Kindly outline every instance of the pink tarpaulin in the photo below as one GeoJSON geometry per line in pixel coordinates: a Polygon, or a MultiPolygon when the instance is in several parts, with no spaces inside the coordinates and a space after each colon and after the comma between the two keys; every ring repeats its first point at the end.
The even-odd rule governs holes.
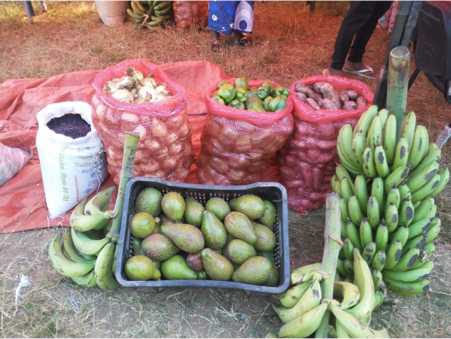
{"type": "MultiPolygon", "coordinates": [[[[39,157],[36,150],[37,121],[36,116],[38,112],[49,104],[66,101],[84,101],[90,104],[94,93],[92,82],[99,71],[84,71],[58,75],[44,79],[15,79],[4,82],[0,87],[0,142],[7,146],[19,148],[33,153],[33,157],[15,177],[0,187],[0,233],[6,233],[50,227],[57,225],[69,226],[70,211],[63,216],[54,220],[49,220],[40,168],[39,157]]],[[[189,121],[193,130],[193,145],[197,155],[200,148],[200,137],[206,112],[204,97],[206,91],[221,80],[229,78],[225,72],[217,65],[206,61],[186,61],[159,65],[168,76],[185,87],[187,95],[187,110],[189,117],[189,121]]],[[[276,160],[272,159],[262,181],[279,181],[276,160]]],[[[195,165],[193,165],[186,182],[198,183],[195,173],[195,165]]],[[[99,190],[115,185],[109,176],[99,190]]],[[[113,208],[116,195],[114,195],[110,207],[113,208]]]]}

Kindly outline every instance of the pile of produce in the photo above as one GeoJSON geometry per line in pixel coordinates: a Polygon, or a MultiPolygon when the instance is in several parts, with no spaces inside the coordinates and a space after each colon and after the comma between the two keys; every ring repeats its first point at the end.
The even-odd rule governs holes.
{"type": "Polygon", "coordinates": [[[429,288],[428,277],[434,265],[432,261],[428,261],[435,249],[434,240],[440,232],[441,222],[436,216],[437,208],[434,197],[438,195],[449,181],[449,168],[440,168],[441,151],[436,144],[430,143],[427,128],[416,124],[416,115],[411,111],[405,118],[397,141],[397,119],[385,109],[378,111],[377,106],[371,106],[361,117],[353,131],[350,124],[344,125],[339,134],[337,148],[341,163],[336,169],[336,173],[331,179],[332,188],[341,198],[342,238],[346,240],[337,266],[341,275],[351,279],[355,274],[355,253],[352,249],[358,249],[367,263],[371,266],[375,287],[379,287],[383,281],[390,290],[403,295],[411,295],[426,292],[429,288]]]}
{"type": "Polygon", "coordinates": [[[103,89],[104,93],[123,103],[147,103],[165,100],[169,97],[173,97],[171,93],[164,82],[158,85],[152,73],[149,73],[145,78],[141,72],[130,67],[127,70],[127,74],[120,78],[114,78],[104,84],[103,89]]]}
{"type": "Polygon", "coordinates": [[[91,125],[82,118],[80,114],[73,114],[69,113],[57,118],[52,118],[47,124],[48,128],[56,133],[64,135],[73,139],[81,138],[87,135],[91,130],[91,125]]]}
{"type": "Polygon", "coordinates": [[[354,90],[350,89],[345,89],[339,92],[335,90],[331,84],[327,82],[318,82],[312,85],[306,85],[300,81],[295,87],[295,91],[294,95],[300,100],[306,103],[315,110],[322,109],[331,111],[344,110],[348,111],[365,108],[368,104],[364,97],[354,90]]]}
{"type": "Polygon", "coordinates": [[[291,287],[279,296],[279,301],[284,307],[273,305],[275,311],[284,324],[280,329],[277,336],[269,332],[266,337],[275,337],[304,338],[314,334],[318,338],[388,338],[388,332],[384,329],[377,331],[370,328],[369,325],[373,309],[377,308],[383,300],[383,292],[375,292],[371,274],[371,270],[357,248],[353,250],[353,265],[355,272],[353,281],[341,281],[336,274],[336,266],[339,252],[343,245],[340,239],[340,206],[337,194],[332,194],[327,197],[326,208],[325,244],[322,263],[313,264],[295,269],[291,274],[291,287]]]}
{"type": "Polygon", "coordinates": [[[173,10],[173,1],[142,1],[136,0],[131,2],[131,8],[127,9],[127,14],[131,17],[139,24],[143,27],[148,29],[151,31],[159,31],[164,23],[172,18],[174,13],[173,10]]]}
{"type": "Polygon", "coordinates": [[[262,112],[277,112],[287,107],[287,99],[289,95],[289,91],[282,86],[276,87],[268,81],[265,81],[259,88],[255,87],[249,87],[247,78],[237,78],[235,81],[235,86],[227,81],[221,81],[218,85],[218,90],[213,92],[211,96],[212,99],[224,105],[242,110],[262,112]]]}
{"type": "Polygon", "coordinates": [[[124,157],[118,195],[115,206],[113,211],[107,211],[115,186],[98,193],[90,200],[85,199],[74,208],[70,219],[71,229],[66,229],[63,236],[57,235],[49,245],[49,257],[55,270],[59,273],[70,278],[76,283],[82,286],[89,287],[98,286],[102,289],[109,290],[116,289],[119,285],[114,276],[116,264],[118,233],[119,234],[125,188],[132,175],[137,145],[139,137],[132,133],[127,134],[124,147],[124,157]]]}
{"type": "Polygon", "coordinates": [[[179,193],[169,192],[164,195],[157,189],[149,187],[142,190],[136,198],[135,207],[136,214],[131,218],[130,227],[134,256],[130,257],[124,265],[125,275],[131,280],[141,281],[162,279],[173,280],[184,280],[207,279],[238,282],[257,285],[277,286],[279,281],[279,273],[274,261],[274,250],[278,244],[274,230],[276,218],[276,210],[273,204],[254,195],[246,195],[230,200],[229,203],[218,197],[209,199],[205,206],[190,197],[184,199],[179,193]]]}

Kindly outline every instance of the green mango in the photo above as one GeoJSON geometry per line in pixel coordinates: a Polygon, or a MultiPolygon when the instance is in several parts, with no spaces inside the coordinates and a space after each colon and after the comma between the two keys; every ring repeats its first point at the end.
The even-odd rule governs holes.
{"type": "Polygon", "coordinates": [[[271,263],[271,267],[270,274],[268,280],[262,285],[267,286],[277,286],[279,282],[279,272],[277,268],[274,263],[271,263]]]}
{"type": "Polygon", "coordinates": [[[151,259],[145,256],[141,255],[137,255],[132,257],[127,260],[124,266],[124,271],[127,278],[133,281],[138,281],[157,280],[161,278],[161,273],[154,265],[151,259]]]}
{"type": "Polygon", "coordinates": [[[276,246],[276,237],[272,230],[265,226],[254,222],[252,222],[255,232],[257,236],[257,241],[253,244],[254,248],[258,251],[272,251],[276,246]]]}
{"type": "Polygon", "coordinates": [[[222,222],[225,218],[230,211],[230,208],[227,202],[220,198],[216,197],[209,199],[206,205],[206,210],[213,212],[222,222]]]}
{"type": "Polygon", "coordinates": [[[257,255],[255,248],[251,245],[244,241],[239,239],[235,239],[230,242],[227,247],[225,252],[225,256],[229,258],[233,263],[240,264],[257,255]]]}
{"type": "Polygon", "coordinates": [[[135,201],[135,213],[142,212],[146,212],[150,214],[154,217],[158,216],[161,212],[161,202],[163,196],[161,192],[156,189],[151,187],[147,187],[142,190],[138,195],[135,201]]]}
{"type": "Polygon", "coordinates": [[[227,258],[222,255],[215,252],[211,249],[207,248],[202,251],[202,258],[204,269],[209,277],[214,280],[227,281],[231,279],[234,271],[233,264],[227,258]]]}
{"type": "Polygon", "coordinates": [[[191,197],[188,197],[185,201],[186,206],[185,207],[185,211],[184,216],[186,223],[193,225],[197,227],[200,227],[202,222],[202,216],[205,209],[202,204],[201,204],[191,197]]]}
{"type": "Polygon", "coordinates": [[[224,224],[228,233],[229,233],[234,237],[245,241],[251,244],[255,244],[257,241],[257,237],[254,229],[252,223],[247,216],[242,213],[238,212],[230,212],[225,219],[224,224]]]}
{"type": "Polygon", "coordinates": [[[257,251],[257,256],[262,256],[268,259],[271,263],[275,263],[274,251],[257,251]]]}
{"type": "Polygon", "coordinates": [[[144,254],[152,260],[161,261],[165,260],[171,257],[175,254],[181,250],[174,244],[174,242],[161,233],[154,233],[148,237],[143,240],[141,244],[141,248],[144,254]]]}
{"type": "Polygon", "coordinates": [[[161,263],[161,270],[164,277],[169,280],[196,280],[197,276],[196,272],[189,268],[186,263],[184,258],[180,255],[175,255],[170,258],[166,260],[161,263]]]}
{"type": "Polygon", "coordinates": [[[203,236],[204,236],[206,247],[210,248],[214,250],[218,250],[223,248],[226,242],[227,238],[227,233],[225,228],[223,224],[213,212],[207,210],[203,213],[201,231],[203,236]]]}
{"type": "Polygon", "coordinates": [[[196,227],[192,225],[186,224],[165,224],[161,226],[161,233],[170,239],[183,251],[189,253],[195,253],[199,252],[203,249],[205,245],[205,241],[203,236],[200,230],[196,227]]]}
{"type": "Polygon", "coordinates": [[[239,269],[234,273],[232,279],[234,282],[238,282],[257,285],[265,283],[268,279],[270,275],[271,267],[271,262],[267,259],[263,257],[257,256],[249,259],[241,265],[239,269]]]}
{"type": "Polygon", "coordinates": [[[175,221],[179,221],[183,220],[183,218],[185,211],[185,202],[183,198],[179,193],[173,192],[169,192],[163,196],[161,202],[161,206],[163,211],[166,216],[175,221]]]}
{"type": "Polygon", "coordinates": [[[263,216],[265,208],[263,200],[257,196],[253,195],[245,195],[240,197],[230,200],[229,204],[232,210],[245,214],[249,219],[253,220],[261,218],[263,216]]]}
{"type": "Polygon", "coordinates": [[[277,215],[275,206],[269,201],[265,200],[263,201],[264,205],[264,212],[262,216],[257,221],[262,224],[273,230],[276,218],[277,215]]]}

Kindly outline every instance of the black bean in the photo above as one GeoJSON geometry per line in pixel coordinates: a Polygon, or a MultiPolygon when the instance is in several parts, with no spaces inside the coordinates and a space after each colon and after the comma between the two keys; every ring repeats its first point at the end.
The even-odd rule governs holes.
{"type": "Polygon", "coordinates": [[[82,118],[80,114],[75,114],[69,113],[57,118],[53,118],[47,123],[47,127],[52,130],[56,133],[64,135],[73,139],[81,138],[87,135],[91,130],[91,126],[82,118]]]}

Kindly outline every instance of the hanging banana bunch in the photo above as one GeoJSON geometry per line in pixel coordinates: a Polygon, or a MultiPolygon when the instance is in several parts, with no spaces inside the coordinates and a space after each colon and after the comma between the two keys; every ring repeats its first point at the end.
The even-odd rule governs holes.
{"type": "Polygon", "coordinates": [[[131,8],[127,9],[127,14],[131,17],[139,24],[141,24],[141,27],[146,28],[152,31],[158,31],[165,22],[173,17],[173,1],[142,1],[136,0],[131,2],[131,8]]]}
{"type": "Polygon", "coordinates": [[[436,216],[437,209],[435,198],[449,182],[449,169],[440,166],[441,150],[435,143],[430,143],[427,128],[416,124],[416,116],[414,112],[407,114],[403,122],[400,140],[396,141],[397,122],[394,115],[388,115],[388,111],[384,109],[378,111],[377,106],[371,106],[361,117],[353,130],[349,124],[342,127],[338,137],[337,149],[341,162],[336,168],[336,173],[331,180],[332,189],[341,197],[342,236],[344,243],[337,268],[341,276],[351,279],[355,278],[355,268],[352,264],[354,259],[352,249],[360,249],[363,258],[371,268],[375,289],[385,285],[391,290],[402,295],[412,295],[429,291],[429,276],[434,265],[429,259],[435,249],[434,241],[440,232],[441,222],[436,216]]]}

